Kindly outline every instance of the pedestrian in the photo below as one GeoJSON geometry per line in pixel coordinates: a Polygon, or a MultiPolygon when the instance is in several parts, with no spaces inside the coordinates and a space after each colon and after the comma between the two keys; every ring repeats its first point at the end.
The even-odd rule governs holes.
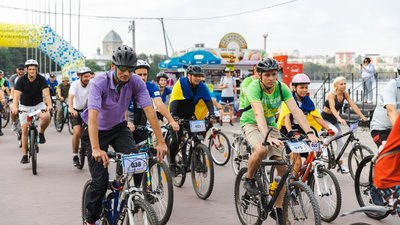
{"type": "MultiPolygon", "coordinates": [[[[229,122],[232,127],[233,125],[233,110],[234,100],[236,100],[236,83],[234,78],[231,74],[230,68],[226,67],[228,68],[225,68],[225,76],[222,77],[220,83],[219,87],[222,89],[221,96],[220,104],[221,104],[223,108],[227,107],[230,120],[229,122]]],[[[222,120],[220,120],[220,124],[222,127],[222,120]]],[[[221,111],[221,116],[223,115],[221,111]]]]}
{"type": "Polygon", "coordinates": [[[372,103],[373,93],[372,86],[374,79],[375,70],[373,65],[371,63],[371,59],[368,57],[366,57],[363,62],[363,64],[360,64],[362,81],[363,81],[363,102],[366,103],[372,103]]]}

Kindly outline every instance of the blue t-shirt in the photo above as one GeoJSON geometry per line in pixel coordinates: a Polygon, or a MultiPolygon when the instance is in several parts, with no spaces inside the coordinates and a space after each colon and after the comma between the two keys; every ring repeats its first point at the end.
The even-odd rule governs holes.
{"type": "Polygon", "coordinates": [[[56,80],[52,83],[51,84],[50,79],[47,80],[48,85],[50,88],[50,95],[53,96],[56,94],[56,90],[55,89],[58,85],[58,81],[56,80]]]}
{"type": "Polygon", "coordinates": [[[163,94],[161,96],[163,103],[165,103],[167,99],[167,96],[171,94],[171,92],[172,92],[170,88],[166,87],[165,88],[163,94]]]}
{"type": "MultiPolygon", "coordinates": [[[[155,84],[151,82],[146,82],[146,87],[149,93],[151,98],[161,97],[160,94],[160,92],[156,84],[155,84]]],[[[132,99],[129,105],[128,109],[130,112],[134,112],[135,111],[134,108],[135,108],[134,105],[135,103],[133,99],[132,99]]],[[[137,109],[141,108],[138,104],[137,109]]]]}

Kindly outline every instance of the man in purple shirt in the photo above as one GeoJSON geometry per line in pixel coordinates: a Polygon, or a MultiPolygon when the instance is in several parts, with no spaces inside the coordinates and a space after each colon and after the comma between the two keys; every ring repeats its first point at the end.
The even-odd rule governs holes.
{"type": "MultiPolygon", "coordinates": [[[[129,154],[136,151],[135,143],[131,131],[128,129],[125,117],[125,113],[132,98],[142,107],[153,129],[158,141],[156,147],[158,160],[162,161],[167,152],[167,148],[156,115],[155,111],[152,106],[152,101],[147,90],[145,83],[137,76],[132,73],[137,62],[136,54],[132,48],[124,45],[115,48],[112,58],[112,70],[102,74],[98,74],[95,78],[91,80],[91,85],[89,89],[88,107],[82,114],[82,119],[88,126],[88,130],[84,132],[83,137],[89,145],[87,148],[89,165],[92,178],[92,182],[86,196],[87,201],[86,206],[86,221],[88,225],[94,224],[98,220],[102,210],[102,199],[106,192],[108,184],[109,176],[107,168],[109,161],[107,153],[108,146],[111,145],[116,151],[129,154]]],[[[140,184],[142,176],[134,176],[135,184],[140,184]]]]}

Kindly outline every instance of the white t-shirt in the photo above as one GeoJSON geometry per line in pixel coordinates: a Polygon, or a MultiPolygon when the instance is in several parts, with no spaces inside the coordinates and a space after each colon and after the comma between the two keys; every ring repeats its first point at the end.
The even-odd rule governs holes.
{"type": "Polygon", "coordinates": [[[221,78],[220,84],[223,85],[227,84],[227,87],[223,89],[222,88],[221,97],[234,97],[233,88],[236,84],[234,78],[232,76],[228,78],[229,77],[225,76],[221,78]]]}
{"type": "Polygon", "coordinates": [[[86,87],[82,87],[80,80],[75,80],[71,85],[69,90],[69,94],[74,95],[73,104],[73,108],[78,110],[82,110],[87,108],[88,96],[89,92],[89,88],[90,82],[89,83],[86,87]]]}

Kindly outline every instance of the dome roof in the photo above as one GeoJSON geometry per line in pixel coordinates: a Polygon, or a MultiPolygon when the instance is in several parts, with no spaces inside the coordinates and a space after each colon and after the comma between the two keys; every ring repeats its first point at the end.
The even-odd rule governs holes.
{"type": "Polygon", "coordinates": [[[118,42],[122,43],[123,42],[119,34],[117,33],[113,30],[112,30],[104,37],[103,42],[118,42]]]}

